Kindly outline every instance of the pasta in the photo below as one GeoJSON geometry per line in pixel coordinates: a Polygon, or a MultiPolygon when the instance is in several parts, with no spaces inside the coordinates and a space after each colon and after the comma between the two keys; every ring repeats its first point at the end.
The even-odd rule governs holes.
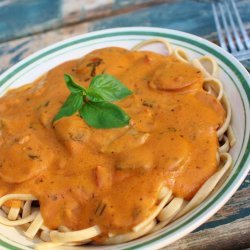
{"type": "MultiPolygon", "coordinates": [[[[156,204],[149,215],[144,219],[125,232],[117,233],[106,233],[104,238],[99,242],[93,242],[100,244],[116,244],[129,241],[159,230],[168,224],[184,215],[196,207],[208,197],[216,188],[218,184],[226,174],[232,165],[232,158],[229,152],[230,148],[235,144],[236,140],[230,123],[232,114],[229,100],[224,92],[223,86],[217,75],[218,73],[218,64],[211,56],[205,56],[192,60],[182,48],[173,48],[169,42],[164,39],[157,38],[141,42],[130,50],[137,51],[147,45],[155,43],[162,43],[166,48],[168,55],[174,56],[179,61],[187,65],[192,65],[201,71],[204,78],[203,85],[204,90],[210,95],[216,98],[222,105],[226,113],[224,121],[217,130],[217,138],[219,144],[217,155],[218,167],[217,171],[210,176],[193,196],[190,200],[178,196],[166,185],[161,186],[158,196],[156,204]]],[[[63,225],[55,229],[50,229],[44,225],[44,220],[39,207],[34,207],[34,202],[38,200],[33,194],[6,194],[0,198],[0,205],[1,209],[0,218],[0,223],[9,226],[21,226],[25,228],[24,235],[31,239],[37,236],[41,239],[41,243],[36,245],[36,249],[46,249],[62,245],[79,245],[89,243],[97,236],[102,237],[102,228],[97,224],[81,230],[71,230],[67,227],[63,225]],[[19,201],[18,206],[6,206],[6,203],[14,204],[13,201],[19,201]]],[[[144,126],[140,135],[136,134],[136,139],[132,142],[143,145],[149,136],[144,126]]],[[[106,145],[102,146],[102,151],[116,153],[115,151],[120,152],[119,144],[113,143],[113,145],[106,145]]],[[[74,144],[66,144],[69,142],[64,138],[59,139],[64,142],[66,149],[74,153],[77,150],[74,144]]],[[[128,137],[135,134],[134,130],[130,130],[130,134],[120,135],[121,140],[127,141],[126,147],[130,147],[128,137]]],[[[44,127],[48,126],[48,119],[45,112],[40,119],[44,127]]],[[[102,214],[106,207],[106,204],[100,204],[97,209],[97,213],[102,214]]],[[[103,178],[96,174],[97,181],[98,185],[105,185],[97,178],[103,178]]],[[[149,85],[153,88],[161,89],[166,87],[161,86],[149,85]]],[[[101,176],[108,176],[102,168],[98,169],[102,172],[101,176]]],[[[20,145],[25,143],[27,138],[19,141],[20,145]]],[[[121,165],[120,169],[126,168],[127,165],[121,165]]],[[[150,106],[150,103],[145,103],[145,106],[150,106]]],[[[81,140],[79,134],[76,140],[81,140]]],[[[133,166],[135,169],[138,161],[133,166]]],[[[120,164],[125,164],[123,160],[120,164]]],[[[131,105],[128,102],[127,106],[131,105]]]]}

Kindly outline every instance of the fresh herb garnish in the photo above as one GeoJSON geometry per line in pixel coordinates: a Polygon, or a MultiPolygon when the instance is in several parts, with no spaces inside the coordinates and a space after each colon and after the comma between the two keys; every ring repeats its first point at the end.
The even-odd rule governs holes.
{"type": "Polygon", "coordinates": [[[93,77],[96,75],[96,68],[102,63],[102,59],[100,58],[94,58],[93,57],[92,62],[88,63],[87,66],[88,67],[92,67],[90,76],[93,77]]]}
{"type": "Polygon", "coordinates": [[[132,94],[132,91],[130,90],[125,86],[118,80],[113,77],[113,76],[105,74],[101,74],[94,77],[90,84],[88,89],[87,90],[87,95],[90,100],[96,102],[102,101],[106,101],[110,102],[122,99],[132,94]]]}
{"type": "Polygon", "coordinates": [[[69,75],[65,74],[64,77],[67,87],[71,92],[59,111],[54,118],[53,122],[62,118],[66,116],[70,116],[78,112],[80,115],[86,122],[89,125],[96,128],[115,128],[122,127],[128,125],[130,118],[120,107],[110,102],[119,100],[124,98],[132,94],[132,91],[125,86],[118,80],[112,76],[107,74],[103,74],[95,76],[92,80],[88,88],[83,87],[74,82],[73,78],[69,75]]]}

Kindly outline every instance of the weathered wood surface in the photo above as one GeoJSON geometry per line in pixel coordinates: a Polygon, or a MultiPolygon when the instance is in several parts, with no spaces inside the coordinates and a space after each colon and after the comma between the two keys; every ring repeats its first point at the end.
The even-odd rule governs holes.
{"type": "MultiPolygon", "coordinates": [[[[173,2],[174,1],[152,5],[138,9],[133,10],[133,8],[127,13],[101,19],[67,25],[63,27],[13,40],[6,42],[0,42],[0,54],[1,58],[0,73],[4,71],[22,59],[36,51],[49,45],[75,35],[82,34],[91,31],[107,28],[127,26],[151,26],[176,29],[202,36],[210,40],[214,40],[217,38],[215,26],[212,13],[211,4],[207,3],[193,1],[180,0],[173,2]]],[[[238,3],[238,7],[246,27],[250,27],[250,0],[240,0],[238,3]]],[[[250,66],[250,62],[247,62],[250,66]]]]}
{"type": "MultiPolygon", "coordinates": [[[[74,1],[60,0],[67,4],[72,3],[67,11],[72,14],[65,14],[54,27],[50,22],[48,18],[38,30],[36,22],[31,25],[31,29],[32,35],[24,36],[27,33],[27,27],[21,32],[17,34],[16,27],[6,36],[12,37],[25,36],[24,37],[0,43],[0,73],[34,52],[49,45],[75,35],[82,34],[90,31],[113,27],[134,26],[155,26],[176,29],[188,32],[202,36],[212,40],[216,40],[216,33],[210,4],[192,1],[183,0],[162,2],[158,0],[136,1],[136,7],[132,5],[133,1],[129,0],[91,1],[93,2],[99,2],[99,5],[94,7],[84,16],[80,18],[80,10],[75,12],[75,5],[81,6],[82,2],[92,3],[90,1],[72,0],[74,1]],[[40,32],[48,28],[48,32],[40,32]],[[105,4],[100,5],[103,1],[105,4]]],[[[247,178],[233,197],[227,203],[223,208],[206,223],[197,229],[192,233],[163,249],[243,249],[250,248],[250,173],[247,178]]],[[[237,3],[245,25],[250,30],[250,0],[239,0],[237,3]]],[[[1,4],[9,2],[15,5],[16,0],[10,1],[5,0],[0,3],[0,35],[3,25],[1,18],[1,4]]],[[[40,3],[48,0],[37,1],[40,3]]],[[[20,3],[25,1],[21,0],[20,3]]]]}
{"type": "Polygon", "coordinates": [[[0,42],[2,42],[36,33],[42,32],[68,25],[85,21],[96,20],[108,16],[115,15],[148,6],[154,5],[161,2],[165,2],[168,0],[88,0],[14,0],[2,0],[0,3],[0,42]]]}
{"type": "Polygon", "coordinates": [[[184,249],[201,250],[230,250],[245,249],[249,249],[250,243],[249,230],[250,232],[250,225],[249,220],[240,219],[229,224],[221,224],[215,228],[207,229],[194,233],[192,233],[178,241],[177,241],[169,246],[162,249],[167,250],[180,250],[184,249]]]}
{"type": "MultiPolygon", "coordinates": [[[[90,22],[89,30],[94,30],[114,27],[135,26],[156,26],[181,30],[197,34],[203,36],[210,35],[214,32],[214,28],[211,5],[208,0],[192,0],[188,1],[182,0],[52,0],[42,0],[38,1],[34,0],[2,0],[0,3],[0,42],[11,40],[25,36],[58,28],[76,24],[82,22],[90,22]]],[[[238,0],[237,2],[240,13],[246,26],[250,27],[250,0],[238,0]]]]}

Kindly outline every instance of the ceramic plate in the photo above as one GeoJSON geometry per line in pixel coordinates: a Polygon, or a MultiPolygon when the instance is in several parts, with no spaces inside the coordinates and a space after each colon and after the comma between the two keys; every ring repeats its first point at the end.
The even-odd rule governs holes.
{"type": "MultiPolygon", "coordinates": [[[[2,95],[10,88],[17,87],[30,82],[57,65],[65,61],[81,57],[93,50],[110,46],[117,46],[129,49],[140,41],[156,37],[166,38],[175,46],[181,47],[187,51],[191,58],[195,58],[205,55],[210,55],[216,58],[220,69],[219,77],[222,81],[226,92],[230,100],[232,107],[232,125],[238,141],[231,151],[234,160],[234,164],[230,174],[222,186],[198,207],[181,218],[158,232],[128,243],[113,246],[101,247],[101,249],[158,249],[167,245],[182,237],[192,231],[203,223],[221,208],[232,196],[243,181],[247,174],[250,168],[250,135],[250,109],[249,105],[250,99],[250,78],[248,73],[242,65],[232,56],[217,46],[203,39],[193,35],[177,31],[157,28],[147,28],[137,27],[135,28],[122,28],[105,30],[81,35],[61,42],[46,48],[36,53],[20,62],[0,76],[0,95],[2,95]]],[[[0,246],[4,249],[30,249],[34,247],[34,242],[28,240],[15,229],[0,225],[0,246]]],[[[158,43],[147,48],[160,53],[165,53],[164,48],[158,43]]],[[[97,247],[91,247],[91,249],[100,249],[97,247]]]]}

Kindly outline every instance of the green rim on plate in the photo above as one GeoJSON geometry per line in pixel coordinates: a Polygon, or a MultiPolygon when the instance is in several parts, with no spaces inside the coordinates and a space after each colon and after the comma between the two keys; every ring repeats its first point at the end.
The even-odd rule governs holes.
{"type": "MultiPolygon", "coordinates": [[[[16,67],[7,71],[2,78],[0,76],[0,87],[4,84],[19,72],[43,57],[50,55],[56,52],[74,45],[81,44],[98,39],[121,36],[126,36],[127,39],[130,36],[152,36],[165,38],[183,42],[201,49],[211,54],[223,62],[233,72],[244,89],[249,104],[250,102],[250,87],[246,79],[242,73],[228,57],[217,51],[213,46],[209,46],[202,42],[202,39],[196,37],[182,32],[175,32],[172,35],[170,31],[156,28],[158,30],[152,32],[153,28],[146,30],[142,28],[133,28],[129,30],[125,28],[123,29],[117,29],[117,31],[109,30],[103,32],[92,32],[89,36],[85,37],[80,36],[65,42],[49,47],[46,50],[32,56],[16,67]]],[[[196,219],[199,218],[215,205],[223,196],[233,185],[238,183],[241,175],[246,171],[250,158],[250,138],[245,134],[239,155],[241,155],[243,146],[246,142],[246,148],[243,156],[234,173],[228,181],[219,192],[210,199],[208,203],[197,212],[171,229],[165,232],[162,232],[160,236],[157,236],[152,239],[145,240],[143,243],[136,243],[136,245],[128,248],[121,248],[124,249],[136,249],[151,245],[171,234],[177,233],[179,229],[189,225],[196,219]]],[[[10,249],[20,249],[4,241],[0,241],[0,246],[10,249]]],[[[237,85],[234,83],[242,99],[243,106],[244,104],[243,98],[237,85]]],[[[225,73],[233,80],[229,73],[227,73],[225,69],[222,68],[225,73]]],[[[245,108],[244,112],[246,117],[246,112],[250,112],[245,108]]],[[[187,49],[193,50],[191,47],[187,49]]],[[[246,123],[245,125],[245,131],[246,129],[246,123]]],[[[236,161],[237,164],[238,159],[236,161]]]]}

